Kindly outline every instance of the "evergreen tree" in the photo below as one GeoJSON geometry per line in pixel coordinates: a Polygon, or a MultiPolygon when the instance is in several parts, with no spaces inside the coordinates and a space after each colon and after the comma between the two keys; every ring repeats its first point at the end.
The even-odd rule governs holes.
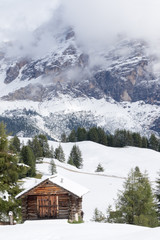
{"type": "Polygon", "coordinates": [[[112,134],[108,134],[110,135],[107,135],[107,145],[111,147],[115,146],[114,145],[114,136],[112,134]]]}
{"type": "Polygon", "coordinates": [[[73,129],[68,137],[68,141],[71,142],[76,142],[77,138],[76,140],[76,133],[75,129],[73,129]]]}
{"type": "Polygon", "coordinates": [[[102,128],[98,127],[97,131],[98,133],[98,143],[102,144],[107,146],[108,142],[107,141],[107,136],[105,132],[102,128]]]}
{"type": "Polygon", "coordinates": [[[87,130],[86,132],[85,128],[80,128],[79,126],[76,133],[77,139],[77,141],[83,141],[87,140],[87,130]]]}
{"type": "Polygon", "coordinates": [[[83,161],[81,152],[78,146],[76,145],[74,145],[71,150],[68,161],[69,164],[73,163],[72,165],[76,166],[78,168],[82,168],[83,164],[83,161]]]}
{"type": "Polygon", "coordinates": [[[142,137],[142,148],[148,148],[148,139],[146,137],[142,137]]]}
{"type": "Polygon", "coordinates": [[[92,220],[92,221],[99,222],[105,222],[106,220],[105,215],[99,210],[97,209],[99,208],[95,208],[94,213],[92,220]]]}
{"type": "Polygon", "coordinates": [[[36,136],[31,140],[33,141],[29,140],[28,143],[28,145],[32,150],[36,159],[39,159],[37,158],[43,157],[43,150],[41,145],[37,136],[36,136]]]}
{"type": "Polygon", "coordinates": [[[75,166],[73,161],[72,156],[69,156],[69,158],[67,162],[69,164],[75,166]]]}
{"type": "Polygon", "coordinates": [[[21,152],[21,161],[25,164],[29,166],[31,168],[28,171],[27,175],[31,177],[35,176],[35,158],[34,154],[32,150],[29,146],[23,146],[21,152]]]}
{"type": "Polygon", "coordinates": [[[132,133],[129,131],[127,131],[126,134],[126,145],[129,146],[133,146],[133,140],[132,133]]]}
{"type": "Polygon", "coordinates": [[[100,163],[99,163],[95,171],[96,172],[104,172],[104,169],[100,163]]]}
{"type": "Polygon", "coordinates": [[[0,152],[7,152],[8,150],[8,141],[6,131],[6,125],[2,122],[0,122],[0,152]]]}
{"type": "Polygon", "coordinates": [[[159,177],[156,182],[156,192],[157,204],[158,214],[159,222],[160,220],[160,171],[159,173],[159,177]]]}
{"type": "Polygon", "coordinates": [[[59,143],[59,145],[55,150],[55,154],[54,152],[55,156],[54,155],[55,159],[59,160],[61,162],[65,162],[65,155],[61,145],[59,143]]]}
{"type": "Polygon", "coordinates": [[[0,197],[0,220],[5,220],[8,215],[9,210],[10,211],[13,211],[15,220],[20,214],[19,201],[15,199],[15,197],[20,191],[19,187],[17,183],[19,175],[20,169],[18,165],[18,161],[16,156],[11,154],[9,154],[6,152],[0,152],[0,192],[4,194],[5,192],[8,196],[8,199],[4,199],[3,197],[0,197]]]}
{"type": "Polygon", "coordinates": [[[142,147],[142,141],[141,137],[139,133],[134,133],[132,134],[133,142],[133,146],[138,147],[142,147]]]}
{"type": "Polygon", "coordinates": [[[46,136],[42,134],[41,134],[37,136],[39,137],[38,138],[40,145],[42,149],[42,156],[45,157],[51,157],[51,153],[49,147],[48,140],[46,136]]]}
{"type": "Polygon", "coordinates": [[[53,158],[52,158],[50,162],[50,168],[49,168],[51,175],[53,175],[57,173],[56,166],[54,161],[53,158]]]}
{"type": "Polygon", "coordinates": [[[62,133],[61,136],[61,142],[65,142],[63,143],[67,142],[67,138],[65,133],[62,133]]]}
{"type": "Polygon", "coordinates": [[[153,134],[152,133],[149,139],[149,148],[157,151],[159,150],[159,142],[155,135],[153,134]]]}
{"type": "Polygon", "coordinates": [[[114,142],[114,146],[117,147],[123,147],[127,145],[126,143],[127,141],[126,142],[127,134],[125,130],[119,130],[119,129],[115,131],[113,142],[114,142]]]}
{"type": "Polygon", "coordinates": [[[124,184],[124,191],[123,191],[119,194],[116,206],[116,211],[111,213],[109,217],[114,222],[133,224],[151,227],[154,227],[158,225],[157,219],[156,206],[150,183],[146,174],[142,174],[139,169],[140,168],[136,167],[135,170],[131,170],[129,174],[127,179],[124,184]]]}
{"type": "Polygon", "coordinates": [[[15,153],[20,152],[20,141],[18,137],[16,136],[15,136],[10,140],[9,149],[15,153]]]}
{"type": "Polygon", "coordinates": [[[98,143],[99,141],[98,132],[96,127],[93,127],[89,129],[87,139],[91,141],[96,142],[98,143]]]}

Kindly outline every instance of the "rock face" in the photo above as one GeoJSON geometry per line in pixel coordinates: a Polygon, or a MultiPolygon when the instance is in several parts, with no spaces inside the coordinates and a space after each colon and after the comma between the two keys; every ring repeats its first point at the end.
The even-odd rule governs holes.
{"type": "MultiPolygon", "coordinates": [[[[156,62],[156,58],[147,54],[147,44],[141,41],[125,40],[121,40],[110,50],[106,49],[102,52],[87,52],[77,43],[74,31],[70,28],[59,40],[57,50],[39,59],[22,59],[10,60],[6,59],[4,54],[0,54],[0,67],[1,81],[3,80],[4,87],[0,93],[1,100],[6,101],[31,101],[41,103],[48,101],[55,101],[56,98],[63,98],[63,96],[68,96],[73,99],[94,99],[98,101],[104,98],[107,103],[108,99],[113,99],[116,104],[126,102],[132,103],[142,101],[146,104],[152,104],[159,106],[160,100],[160,73],[154,73],[153,68],[156,62]],[[102,60],[93,64],[93,58],[102,60]],[[8,88],[12,83],[12,89],[8,88]]],[[[145,131],[152,130],[160,134],[159,123],[159,119],[155,113],[149,127],[145,126],[145,131]]],[[[90,112],[93,117],[91,122],[88,111],[83,119],[88,118],[88,123],[83,124],[86,126],[96,125],[97,116],[90,112]]],[[[80,118],[76,116],[77,122],[70,125],[69,129],[78,126],[78,120],[80,123],[80,118]]],[[[66,126],[64,123],[64,128],[70,124],[66,119],[66,126]]],[[[71,114],[65,116],[72,120],[71,114]]],[[[47,117],[44,121],[48,122],[47,117]]],[[[103,127],[107,130],[106,126],[103,127]]],[[[51,115],[48,117],[51,119],[51,115]]],[[[54,126],[51,128],[54,130],[54,126]]]]}

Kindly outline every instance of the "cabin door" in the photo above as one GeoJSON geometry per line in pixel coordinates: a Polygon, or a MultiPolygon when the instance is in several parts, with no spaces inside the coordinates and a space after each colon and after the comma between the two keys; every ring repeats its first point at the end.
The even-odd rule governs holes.
{"type": "Polygon", "coordinates": [[[37,210],[39,218],[43,218],[41,219],[48,218],[57,218],[58,214],[58,196],[38,196],[37,199],[37,210]]]}

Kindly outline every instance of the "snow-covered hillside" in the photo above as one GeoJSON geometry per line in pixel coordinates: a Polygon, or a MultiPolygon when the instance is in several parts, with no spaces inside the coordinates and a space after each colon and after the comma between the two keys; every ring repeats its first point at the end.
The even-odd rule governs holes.
{"type": "MultiPolygon", "coordinates": [[[[81,149],[84,162],[83,163],[83,169],[80,170],[66,163],[62,163],[55,159],[58,173],[86,187],[90,190],[83,198],[83,207],[85,224],[71,224],[67,223],[67,220],[49,220],[27,221],[23,224],[12,226],[4,226],[0,227],[0,235],[2,239],[13,240],[17,240],[21,239],[28,240],[31,236],[34,240],[38,239],[40,240],[45,239],[49,240],[53,239],[60,240],[71,240],[76,238],[78,240],[82,239],[87,240],[104,240],[108,239],[113,240],[119,239],[120,240],[134,240],[147,239],[145,240],[157,239],[160,233],[160,228],[150,229],[146,227],[142,227],[124,224],[95,223],[90,221],[92,219],[94,208],[96,207],[105,213],[108,204],[114,204],[114,198],[116,199],[118,190],[123,189],[123,183],[130,169],[138,165],[143,173],[146,169],[147,171],[153,187],[155,186],[155,181],[158,176],[158,171],[160,168],[160,153],[147,149],[143,149],[131,147],[121,148],[112,148],[90,142],[81,142],[76,143],[81,149]],[[106,170],[102,173],[94,173],[99,162],[106,170]]],[[[43,174],[43,178],[50,176],[49,167],[50,159],[45,158],[41,164],[37,164],[37,170],[43,174]]],[[[65,153],[66,159],[67,160],[71,149],[74,143],[61,143],[62,147],[65,153]]],[[[30,178],[25,180],[24,187],[28,187],[35,183],[38,183],[39,180],[30,178]]],[[[59,143],[50,141],[49,144],[55,148],[57,147],[59,143]]],[[[25,143],[28,139],[23,139],[25,143]]]]}
{"type": "MultiPolygon", "coordinates": [[[[92,219],[94,210],[96,207],[100,210],[105,213],[107,208],[109,204],[114,205],[114,199],[116,199],[118,191],[123,189],[123,184],[131,168],[138,166],[142,172],[147,171],[153,187],[155,187],[155,181],[158,176],[158,172],[160,169],[160,153],[152,150],[132,147],[120,148],[113,148],[104,146],[96,143],[90,142],[80,142],[75,144],[77,144],[82,152],[83,162],[83,168],[80,170],[66,163],[62,163],[57,160],[55,162],[57,166],[57,173],[80,184],[90,190],[83,198],[84,219],[88,221],[92,219]],[[104,173],[95,173],[96,168],[99,163],[104,167],[104,173]]],[[[50,175],[49,168],[50,159],[45,158],[41,164],[37,164],[37,170],[43,174],[43,177],[46,177],[50,175]]],[[[72,147],[74,143],[63,143],[61,144],[65,154],[66,160],[67,161],[69,155],[72,147]]],[[[39,180],[31,179],[24,184],[26,188],[39,180]]],[[[50,141],[50,145],[54,147],[54,149],[58,147],[59,143],[50,141]]]]}
{"type": "Polygon", "coordinates": [[[0,119],[6,122],[8,126],[12,125],[9,131],[15,133],[19,136],[34,136],[38,132],[42,132],[50,136],[54,139],[60,139],[61,134],[64,132],[68,135],[74,127],[83,126],[87,128],[98,125],[103,128],[113,134],[116,129],[126,129],[135,132],[139,132],[143,135],[149,136],[151,132],[151,128],[153,121],[159,117],[160,113],[160,106],[156,105],[145,104],[143,101],[134,103],[124,102],[119,103],[112,100],[111,97],[107,102],[105,99],[85,98],[73,98],[70,96],[64,95],[66,96],[60,95],[60,96],[51,100],[42,102],[36,102],[23,100],[19,101],[0,101],[0,119]]]}

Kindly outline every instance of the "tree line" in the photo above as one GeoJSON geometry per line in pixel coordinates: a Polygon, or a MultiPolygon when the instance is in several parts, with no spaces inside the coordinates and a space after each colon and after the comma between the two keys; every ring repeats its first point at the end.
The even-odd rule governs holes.
{"type": "Polygon", "coordinates": [[[73,129],[67,138],[64,132],[61,136],[61,141],[64,142],[69,142],[86,141],[86,140],[95,142],[101,144],[106,145],[104,146],[117,147],[134,146],[136,147],[154,149],[152,150],[160,151],[160,140],[153,134],[148,138],[144,136],[141,136],[140,133],[117,129],[113,134],[106,133],[103,128],[97,127],[93,127],[88,130],[82,127],[78,127],[77,130],[73,129]]]}

